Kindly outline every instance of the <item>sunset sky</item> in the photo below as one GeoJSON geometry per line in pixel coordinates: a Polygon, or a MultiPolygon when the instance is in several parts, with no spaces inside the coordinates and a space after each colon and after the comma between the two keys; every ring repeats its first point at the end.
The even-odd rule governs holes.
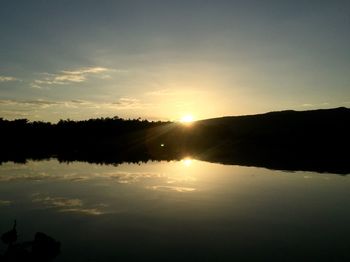
{"type": "Polygon", "coordinates": [[[84,119],[100,117],[146,118],[153,120],[178,120],[187,115],[191,115],[196,119],[233,115],[249,114],[288,109],[301,110],[345,106],[350,107],[350,1],[294,0],[240,0],[221,1],[169,0],[112,1],[66,0],[0,0],[0,117],[9,119],[26,118],[33,120],[56,121],[60,119],[84,119]]]}

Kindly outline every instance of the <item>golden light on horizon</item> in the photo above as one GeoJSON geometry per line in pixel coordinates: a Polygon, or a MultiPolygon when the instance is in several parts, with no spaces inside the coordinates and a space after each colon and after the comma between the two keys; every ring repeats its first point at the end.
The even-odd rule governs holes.
{"type": "Polygon", "coordinates": [[[186,124],[192,123],[194,120],[193,116],[191,115],[186,115],[182,117],[181,116],[180,122],[186,124]]]}

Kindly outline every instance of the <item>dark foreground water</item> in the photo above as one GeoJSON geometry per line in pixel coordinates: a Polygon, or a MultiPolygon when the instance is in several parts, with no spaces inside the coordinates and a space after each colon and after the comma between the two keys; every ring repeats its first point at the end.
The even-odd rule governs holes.
{"type": "MultiPolygon", "coordinates": [[[[10,229],[16,217],[18,224],[19,241],[32,240],[36,231],[43,232],[62,242],[61,253],[54,261],[350,261],[350,177],[331,174],[322,174],[307,172],[284,172],[252,167],[228,166],[187,159],[179,162],[151,162],[144,164],[124,164],[117,166],[96,165],[78,162],[63,165],[55,160],[21,164],[7,163],[0,166],[0,227],[1,233],[10,229]]],[[[7,248],[0,243],[0,254],[7,248]]]]}

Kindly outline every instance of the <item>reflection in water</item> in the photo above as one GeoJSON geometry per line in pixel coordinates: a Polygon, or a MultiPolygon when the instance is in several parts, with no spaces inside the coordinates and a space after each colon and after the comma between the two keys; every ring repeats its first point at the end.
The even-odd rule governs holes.
{"type": "MultiPolygon", "coordinates": [[[[284,172],[258,168],[213,164],[187,158],[180,161],[166,162],[150,162],[146,164],[97,165],[78,162],[63,164],[55,160],[35,162],[31,161],[26,164],[7,163],[0,166],[0,232],[8,231],[8,222],[15,218],[22,222],[18,225],[19,242],[32,238],[36,231],[46,232],[63,242],[62,253],[55,261],[139,261],[146,259],[156,261],[328,261],[349,261],[350,253],[348,246],[350,239],[350,208],[346,204],[349,197],[350,177],[331,174],[322,174],[307,172],[284,172]]],[[[0,254],[4,254],[8,246],[0,245],[0,254]]]]}
{"type": "Polygon", "coordinates": [[[52,260],[57,257],[60,252],[60,243],[51,237],[41,232],[37,232],[33,241],[17,242],[18,236],[16,228],[17,224],[15,219],[14,224],[12,229],[2,234],[2,241],[7,247],[3,255],[2,256],[0,252],[0,261],[7,262],[48,262],[52,260]]]}
{"type": "Polygon", "coordinates": [[[155,190],[168,191],[185,192],[191,192],[195,190],[195,188],[186,187],[172,186],[150,186],[152,187],[148,187],[155,190]]]}
{"type": "Polygon", "coordinates": [[[193,160],[190,158],[183,158],[185,159],[181,160],[186,167],[192,166],[191,165],[193,160]]]}
{"type": "Polygon", "coordinates": [[[11,201],[5,200],[0,200],[0,206],[6,206],[11,204],[11,201]]]}
{"type": "Polygon", "coordinates": [[[79,199],[70,199],[63,197],[54,197],[44,196],[38,193],[33,195],[33,203],[39,203],[43,205],[44,207],[49,208],[56,208],[58,211],[63,212],[76,212],[85,214],[90,215],[100,215],[104,212],[100,209],[106,206],[107,205],[101,204],[97,207],[91,208],[86,208],[84,204],[83,206],[83,201],[79,199]]]}

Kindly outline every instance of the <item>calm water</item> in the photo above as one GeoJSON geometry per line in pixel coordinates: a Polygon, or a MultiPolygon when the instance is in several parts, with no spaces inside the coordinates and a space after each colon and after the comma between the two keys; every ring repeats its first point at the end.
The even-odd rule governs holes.
{"type": "MultiPolygon", "coordinates": [[[[21,164],[7,163],[0,166],[0,231],[4,232],[11,228],[13,219],[18,219],[19,241],[31,240],[37,231],[44,232],[62,242],[62,252],[55,261],[148,261],[331,261],[350,261],[350,176],[304,172],[284,172],[251,167],[227,166],[186,159],[176,162],[152,162],[144,164],[125,164],[117,166],[98,165],[78,162],[66,164],[53,160],[21,164]]],[[[4,252],[5,246],[0,243],[0,252],[4,252]]]]}

